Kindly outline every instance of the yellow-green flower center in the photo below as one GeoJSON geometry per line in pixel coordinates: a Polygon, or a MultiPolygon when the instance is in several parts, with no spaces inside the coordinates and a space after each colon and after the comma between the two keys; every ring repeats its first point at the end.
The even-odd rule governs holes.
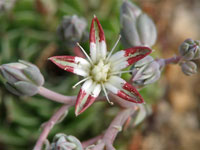
{"type": "Polygon", "coordinates": [[[108,74],[110,70],[110,63],[105,63],[103,62],[105,61],[101,60],[95,65],[94,65],[91,71],[91,75],[94,81],[99,82],[104,82],[108,79],[109,75],[108,74]]]}

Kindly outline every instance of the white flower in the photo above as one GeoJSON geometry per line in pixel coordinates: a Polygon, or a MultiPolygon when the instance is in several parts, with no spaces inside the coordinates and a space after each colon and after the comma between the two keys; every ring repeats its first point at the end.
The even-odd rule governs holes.
{"type": "Polygon", "coordinates": [[[117,95],[123,99],[129,101],[136,103],[143,103],[143,99],[137,90],[130,84],[118,76],[123,73],[128,71],[121,71],[125,68],[143,58],[152,52],[148,47],[134,47],[119,51],[112,55],[113,51],[120,39],[120,37],[117,42],[111,51],[107,53],[106,43],[104,33],[101,25],[95,15],[92,21],[91,25],[90,34],[90,58],[87,54],[82,47],[78,44],[79,46],[86,56],[88,60],[75,56],[54,56],[49,59],[59,67],[65,70],[76,74],[84,77],[84,79],[78,82],[74,87],[83,82],[83,84],[77,97],[75,109],[75,114],[78,115],[88,108],[95,100],[98,96],[102,90],[103,90],[108,101],[110,103],[106,90],[107,90],[117,95]],[[96,22],[98,31],[94,28],[96,22]]]}

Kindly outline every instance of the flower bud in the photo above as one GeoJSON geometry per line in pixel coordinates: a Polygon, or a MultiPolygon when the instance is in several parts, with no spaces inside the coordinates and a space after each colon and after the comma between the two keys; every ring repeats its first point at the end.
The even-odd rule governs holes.
{"type": "Polygon", "coordinates": [[[146,57],[135,63],[132,68],[133,68],[132,72],[133,76],[132,80],[134,85],[140,86],[144,86],[145,85],[150,84],[156,81],[160,78],[161,71],[160,70],[160,65],[150,56],[146,56],[146,57]]]}
{"type": "Polygon", "coordinates": [[[8,90],[14,94],[21,96],[32,96],[38,93],[38,87],[44,84],[44,79],[38,68],[34,65],[25,61],[20,60],[19,63],[13,63],[3,64],[0,68],[0,72],[1,74],[4,78],[6,80],[5,85],[8,90]]]}
{"type": "Polygon", "coordinates": [[[79,140],[75,137],[70,135],[68,136],[64,134],[60,133],[58,135],[57,133],[53,139],[53,143],[51,145],[51,150],[83,150],[82,145],[79,140]]]}
{"type": "Polygon", "coordinates": [[[87,22],[86,22],[84,18],[79,18],[78,16],[74,15],[72,16],[65,16],[62,21],[62,22],[58,28],[57,32],[61,40],[65,41],[68,46],[73,47],[75,46],[77,42],[79,42],[84,41],[88,39],[88,33],[86,33],[87,22]]]}
{"type": "Polygon", "coordinates": [[[194,62],[190,61],[186,61],[186,62],[180,64],[181,66],[182,72],[186,75],[190,76],[196,73],[197,73],[197,66],[194,62]]]}
{"type": "Polygon", "coordinates": [[[179,47],[179,52],[182,57],[186,60],[190,60],[199,59],[200,57],[200,41],[190,39],[186,39],[179,47]]]}
{"type": "Polygon", "coordinates": [[[124,1],[121,7],[120,13],[121,31],[122,40],[122,44],[126,47],[142,46],[142,45],[151,47],[152,46],[155,44],[157,37],[157,31],[154,23],[151,18],[144,13],[143,14],[142,10],[135,5],[128,1],[124,1]]]}
{"type": "MultiPolygon", "coordinates": [[[[135,18],[139,16],[142,12],[142,10],[140,8],[128,1],[124,1],[121,7],[120,12],[121,15],[120,16],[121,18],[123,14],[124,14],[133,18],[135,18]]],[[[122,20],[120,17],[120,21],[122,20]]]]}

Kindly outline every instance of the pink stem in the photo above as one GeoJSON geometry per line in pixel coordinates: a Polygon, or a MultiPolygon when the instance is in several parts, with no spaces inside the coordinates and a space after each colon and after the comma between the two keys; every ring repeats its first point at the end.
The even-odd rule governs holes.
{"type": "MultiPolygon", "coordinates": [[[[44,87],[39,87],[39,89],[38,94],[39,94],[44,97],[56,102],[66,104],[75,105],[75,103],[77,96],[66,96],[55,92],[44,87]]],[[[105,100],[105,96],[100,96],[94,101],[103,101],[105,100]]]]}
{"type": "Polygon", "coordinates": [[[42,148],[42,146],[48,135],[50,131],[56,123],[66,111],[70,106],[71,105],[63,105],[50,119],[47,123],[45,123],[43,130],[38,140],[37,141],[36,145],[35,145],[33,150],[41,150],[42,148]]]}
{"type": "Polygon", "coordinates": [[[42,95],[44,97],[57,102],[67,104],[73,105],[75,104],[76,96],[65,96],[63,95],[50,90],[44,87],[39,87],[39,89],[38,94],[42,95]]]}
{"type": "Polygon", "coordinates": [[[92,150],[103,150],[105,145],[106,147],[106,149],[109,150],[115,150],[114,146],[113,148],[113,143],[117,135],[121,130],[122,127],[128,118],[136,112],[137,108],[138,107],[133,107],[131,108],[123,109],[122,111],[118,113],[118,114],[111,123],[107,130],[106,131],[102,139],[102,142],[98,144],[94,147],[93,146],[92,150]]]}
{"type": "Polygon", "coordinates": [[[83,142],[82,143],[83,148],[85,148],[95,143],[104,136],[102,135],[104,134],[97,136],[93,138],[83,142]]]}
{"type": "Polygon", "coordinates": [[[118,113],[118,114],[111,123],[109,127],[106,131],[104,135],[103,139],[105,142],[106,143],[110,144],[112,145],[118,133],[118,132],[122,131],[119,129],[122,128],[122,127],[126,121],[136,110],[136,108],[128,108],[130,109],[125,109],[118,113]]]}
{"type": "Polygon", "coordinates": [[[161,68],[165,66],[166,65],[171,64],[175,64],[179,62],[182,58],[181,56],[175,56],[170,58],[164,59],[158,59],[157,61],[160,65],[161,68]]]}
{"type": "MultiPolygon", "coordinates": [[[[116,127],[119,126],[119,127],[122,126],[129,117],[130,116],[135,112],[135,105],[130,102],[125,101],[113,94],[109,94],[111,98],[112,98],[114,102],[118,103],[121,107],[126,108],[119,113],[113,121],[105,133],[104,136],[102,135],[96,137],[83,143],[83,147],[86,147],[92,144],[93,144],[103,137],[103,141],[105,142],[99,144],[95,146],[95,150],[102,150],[105,145],[110,149],[114,149],[114,146],[113,148],[112,144],[117,135],[119,131],[116,127]]],[[[55,124],[64,113],[69,107],[75,105],[76,96],[65,96],[61,94],[55,92],[43,87],[40,87],[39,90],[38,94],[39,94],[51,100],[61,103],[65,103],[67,105],[62,106],[51,118],[45,125],[43,130],[34,148],[34,150],[41,150],[42,146],[48,135],[50,131],[55,124]]],[[[104,96],[96,98],[96,101],[101,101],[105,100],[105,97],[104,96]]]]}

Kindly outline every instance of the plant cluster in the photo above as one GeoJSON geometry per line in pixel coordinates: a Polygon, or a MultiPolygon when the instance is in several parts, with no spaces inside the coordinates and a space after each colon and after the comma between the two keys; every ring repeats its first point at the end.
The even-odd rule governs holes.
{"type": "MultiPolygon", "coordinates": [[[[193,60],[200,59],[200,42],[196,40],[188,39],[183,42],[179,48],[179,55],[167,59],[161,58],[154,58],[148,54],[155,52],[153,47],[157,38],[157,32],[156,27],[152,19],[137,6],[129,1],[124,1],[121,6],[120,11],[120,35],[112,49],[109,50],[106,41],[106,37],[102,26],[95,15],[92,20],[89,35],[87,29],[87,21],[82,17],[78,17],[77,15],[65,16],[56,31],[48,32],[44,32],[44,37],[37,37],[36,31],[28,31],[29,39],[22,38],[23,42],[19,47],[26,48],[31,42],[34,49],[39,46],[32,41],[42,40],[44,43],[51,40],[50,48],[47,46],[47,52],[56,47],[53,38],[53,34],[56,33],[61,41],[71,49],[72,51],[65,55],[62,54],[58,56],[48,55],[48,60],[52,62],[60,68],[64,70],[76,74],[82,77],[73,87],[74,88],[82,84],[78,94],[76,89],[74,92],[70,89],[72,86],[70,80],[73,80],[74,76],[69,76],[67,82],[62,81],[60,88],[64,89],[68,88],[68,93],[77,93],[73,96],[58,93],[45,87],[45,79],[48,83],[48,73],[43,75],[37,66],[26,61],[20,60],[18,62],[6,63],[5,54],[1,62],[0,71],[2,84],[4,84],[7,90],[16,95],[22,97],[30,97],[38,94],[46,98],[62,105],[50,118],[50,119],[41,126],[42,130],[40,135],[34,147],[34,150],[41,150],[44,144],[47,150],[56,150],[60,149],[65,150],[115,150],[113,144],[118,133],[122,130],[124,125],[131,126],[129,120],[132,119],[135,127],[141,123],[150,112],[151,105],[146,103],[140,91],[143,88],[159,80],[166,65],[172,64],[176,64],[180,65],[181,69],[184,74],[189,76],[197,73],[197,66],[193,60]],[[119,110],[107,129],[101,134],[86,141],[81,141],[73,136],[62,133],[56,134],[50,144],[47,138],[52,128],[62,121],[66,116],[70,115],[69,109],[75,106],[75,115],[84,114],[89,107],[94,107],[93,103],[102,103],[106,101],[113,106],[119,106],[119,110]],[[89,46],[90,54],[79,44],[89,39],[89,46]],[[121,41],[124,49],[115,52],[117,45],[121,41]],[[75,56],[68,54],[72,52],[75,56]],[[34,39],[34,34],[37,38],[38,39],[34,39]]],[[[42,14],[47,14],[48,11],[54,13],[53,9],[49,9],[44,5],[45,1],[36,0],[38,11],[42,14]]],[[[42,99],[38,102],[28,104],[38,109],[42,112],[43,107],[48,107],[44,104],[36,104],[44,100],[42,99]]],[[[1,42],[4,47],[8,46],[9,41],[3,40],[1,42]]],[[[12,100],[8,100],[11,104],[6,105],[16,107],[12,100]]],[[[0,9],[6,8],[6,4],[2,2],[0,9]]],[[[7,38],[19,38],[19,33],[16,33],[16,37],[9,37],[9,33],[7,38]]],[[[34,55],[28,55],[24,54],[24,58],[34,57],[34,55]]],[[[52,110],[47,109],[47,112],[43,112],[43,117],[52,110]]],[[[47,22],[51,22],[52,17],[47,16],[47,22]]],[[[27,126],[33,125],[27,122],[27,126]]],[[[38,52],[32,52],[36,55],[38,52]]],[[[51,64],[56,70],[57,68],[51,64]]],[[[37,63],[41,66],[41,63],[37,63]]],[[[81,128],[81,122],[79,123],[81,128]]],[[[64,132],[61,130],[58,132],[64,132]]],[[[91,113],[93,113],[95,109],[91,113]]]]}

